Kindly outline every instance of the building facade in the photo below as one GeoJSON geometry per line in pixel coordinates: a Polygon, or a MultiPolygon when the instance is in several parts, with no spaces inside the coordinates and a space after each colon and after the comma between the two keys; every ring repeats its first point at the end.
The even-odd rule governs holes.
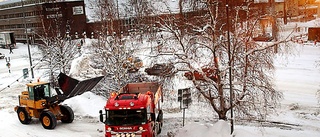
{"type": "MultiPolygon", "coordinates": [[[[177,13],[162,13],[158,15],[150,15],[138,17],[121,17],[120,19],[116,18],[113,20],[108,19],[104,21],[94,22],[87,22],[84,0],[65,1],[63,0],[22,0],[18,2],[0,5],[0,31],[11,31],[15,33],[16,40],[19,42],[26,42],[27,38],[33,41],[40,41],[40,36],[51,37],[70,37],[71,39],[85,37],[93,37],[97,38],[99,33],[105,33],[108,35],[115,34],[119,36],[124,35],[130,35],[131,32],[152,33],[159,30],[157,24],[158,23],[164,21],[171,22],[174,24],[183,24],[183,22],[192,22],[194,23],[201,20],[200,16],[206,14],[207,11],[203,10],[199,10],[184,12],[183,14],[177,13]],[[81,35],[85,33],[87,35],[81,35]]],[[[287,0],[284,2],[279,2],[275,3],[275,10],[279,18],[283,18],[286,12],[287,18],[296,17],[300,15],[306,15],[313,16],[316,12],[315,8],[308,8],[308,5],[315,4],[309,1],[302,2],[298,0],[287,0]]],[[[267,2],[263,3],[258,3],[250,4],[249,10],[258,11],[262,15],[268,13],[270,3],[267,2]]],[[[245,0],[240,0],[229,4],[231,10],[233,6],[245,5],[245,0]]],[[[225,11],[225,2],[221,0],[220,7],[223,9],[219,11],[220,17],[225,17],[224,13],[225,11]]],[[[240,13],[241,18],[245,19],[246,12],[240,13]]],[[[191,28],[181,26],[183,27],[178,29],[187,30],[191,28]]]]}
{"type": "Polygon", "coordinates": [[[74,35],[78,33],[80,34],[85,31],[86,25],[86,18],[84,4],[83,0],[76,1],[62,2],[57,2],[54,0],[23,0],[25,1],[0,5],[0,31],[11,31],[15,33],[16,40],[21,42],[25,42],[27,37],[31,40],[39,40],[40,36],[52,37],[57,36],[74,35]]]}

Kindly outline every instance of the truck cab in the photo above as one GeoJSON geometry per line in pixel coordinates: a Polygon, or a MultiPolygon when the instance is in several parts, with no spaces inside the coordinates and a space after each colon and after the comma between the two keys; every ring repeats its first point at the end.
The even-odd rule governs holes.
{"type": "Polygon", "coordinates": [[[8,48],[9,46],[14,47],[16,44],[15,35],[14,37],[14,32],[6,31],[2,32],[0,32],[0,47],[3,48],[8,48]]]}
{"type": "Polygon", "coordinates": [[[146,85],[142,84],[135,84],[131,83],[129,86],[127,85],[119,90],[122,93],[112,93],[105,106],[105,114],[102,114],[102,110],[100,110],[100,121],[105,124],[105,137],[109,137],[113,136],[118,137],[154,137],[161,132],[163,117],[162,111],[160,107],[161,89],[160,87],[152,89],[153,88],[146,88],[146,86],[152,86],[149,84],[146,85]],[[138,90],[131,90],[133,89],[140,89],[138,90]]]}

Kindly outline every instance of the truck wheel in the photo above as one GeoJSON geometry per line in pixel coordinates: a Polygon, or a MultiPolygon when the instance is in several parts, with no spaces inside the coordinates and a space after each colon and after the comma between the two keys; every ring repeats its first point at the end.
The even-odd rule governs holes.
{"type": "Polygon", "coordinates": [[[157,137],[157,132],[155,128],[153,132],[153,137],[157,137]]]}
{"type": "Polygon", "coordinates": [[[161,110],[160,109],[159,114],[157,118],[157,120],[159,128],[157,133],[160,134],[162,129],[163,121],[163,111],[161,110]]]}
{"type": "Polygon", "coordinates": [[[18,117],[21,123],[24,124],[29,124],[31,122],[31,118],[29,114],[28,113],[25,108],[21,107],[20,106],[17,110],[18,117]]]}
{"type": "Polygon", "coordinates": [[[157,134],[160,134],[162,129],[162,123],[159,123],[159,128],[157,134]]]}
{"type": "Polygon", "coordinates": [[[61,122],[66,123],[72,123],[74,119],[74,113],[72,109],[68,106],[64,105],[60,105],[60,110],[63,116],[61,118],[61,122]]]}
{"type": "Polygon", "coordinates": [[[42,126],[46,129],[54,129],[56,126],[57,122],[56,118],[52,112],[48,111],[43,111],[40,115],[40,120],[42,124],[42,126]]]}

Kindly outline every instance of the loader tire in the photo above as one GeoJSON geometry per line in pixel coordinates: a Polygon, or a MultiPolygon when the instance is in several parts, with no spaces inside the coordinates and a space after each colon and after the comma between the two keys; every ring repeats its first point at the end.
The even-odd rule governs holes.
{"type": "Polygon", "coordinates": [[[18,117],[20,122],[23,124],[29,124],[31,122],[31,118],[29,114],[28,113],[25,108],[21,107],[20,106],[17,110],[18,117]]]}
{"type": "Polygon", "coordinates": [[[53,113],[49,111],[43,111],[40,115],[40,120],[42,124],[42,126],[46,129],[53,129],[55,128],[57,124],[57,120],[53,113]]]}
{"type": "Polygon", "coordinates": [[[68,106],[64,105],[60,105],[60,110],[63,116],[61,118],[61,122],[64,123],[72,123],[74,119],[74,113],[72,109],[68,106]]]}

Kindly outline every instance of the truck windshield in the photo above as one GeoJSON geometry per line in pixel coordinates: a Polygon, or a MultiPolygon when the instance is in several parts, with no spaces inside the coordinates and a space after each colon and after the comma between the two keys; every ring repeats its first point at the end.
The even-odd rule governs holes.
{"type": "Polygon", "coordinates": [[[106,124],[109,125],[115,125],[113,126],[120,125],[136,125],[145,124],[147,120],[147,116],[146,111],[145,109],[140,109],[138,110],[112,110],[106,111],[107,117],[106,124]]]}

